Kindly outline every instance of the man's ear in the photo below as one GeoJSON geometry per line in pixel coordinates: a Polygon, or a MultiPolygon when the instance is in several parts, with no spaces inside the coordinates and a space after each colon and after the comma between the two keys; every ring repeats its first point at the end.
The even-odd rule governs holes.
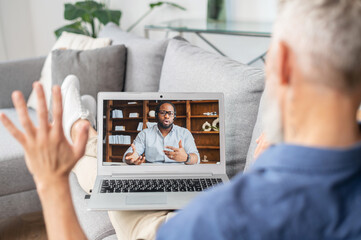
{"type": "Polygon", "coordinates": [[[277,56],[276,59],[278,68],[277,73],[279,77],[279,84],[282,85],[289,85],[291,80],[290,75],[291,71],[290,56],[290,47],[285,42],[282,41],[278,42],[277,56]]]}

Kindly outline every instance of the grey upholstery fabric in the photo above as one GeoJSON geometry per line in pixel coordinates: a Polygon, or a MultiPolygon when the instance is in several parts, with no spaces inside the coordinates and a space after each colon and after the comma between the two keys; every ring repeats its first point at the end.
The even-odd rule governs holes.
{"type": "Polygon", "coordinates": [[[262,95],[259,106],[258,114],[256,122],[254,127],[251,141],[250,146],[248,150],[246,162],[245,171],[247,171],[253,163],[255,159],[254,158],[254,153],[257,146],[256,139],[261,135],[263,131],[262,124],[262,115],[264,111],[262,110],[265,108],[265,104],[264,102],[265,100],[264,95],[262,95]]]}
{"type": "Polygon", "coordinates": [[[228,176],[232,177],[239,171],[243,170],[246,159],[248,149],[257,115],[259,102],[264,86],[264,76],[262,70],[250,67],[224,57],[203,50],[184,41],[172,40],[169,43],[164,62],[160,83],[159,92],[193,92],[197,91],[210,92],[223,92],[225,95],[226,148],[227,170],[228,176]]]}
{"type": "MultiPolygon", "coordinates": [[[[1,185],[0,190],[0,196],[2,196],[35,189],[35,185],[33,179],[26,166],[24,158],[24,152],[21,146],[10,134],[1,123],[0,125],[0,181],[1,185]]],[[[14,124],[20,129],[22,129],[21,125],[18,119],[15,109],[0,109],[0,111],[7,115],[14,124]]],[[[32,120],[36,123],[36,111],[29,109],[29,114],[32,120]]]]}
{"type": "Polygon", "coordinates": [[[14,90],[19,90],[23,92],[25,99],[29,98],[32,88],[32,83],[38,80],[40,76],[45,57],[36,58],[21,60],[4,62],[0,63],[0,81],[1,85],[0,90],[0,108],[8,108],[12,107],[11,94],[14,90]]]}
{"type": "Polygon", "coordinates": [[[103,239],[104,240],[117,240],[117,236],[114,234],[115,235],[111,235],[103,239]]]}
{"type": "Polygon", "coordinates": [[[115,235],[115,231],[109,219],[107,211],[86,211],[87,205],[86,201],[84,198],[85,194],[86,194],[80,186],[77,179],[76,175],[72,172],[69,179],[70,183],[73,202],[76,212],[78,218],[81,226],[89,239],[94,240],[99,240],[111,235],[115,235]]]}
{"type": "MultiPolygon", "coordinates": [[[[14,216],[18,216],[23,214],[35,212],[38,212],[42,210],[40,201],[36,190],[34,189],[35,190],[31,190],[8,195],[0,197],[0,218],[3,219],[14,216]]],[[[19,178],[18,181],[20,181],[19,178]]],[[[23,181],[22,178],[21,181],[23,181]]]]}
{"type": "Polygon", "coordinates": [[[113,23],[109,23],[99,32],[99,37],[104,37],[112,39],[112,45],[123,44],[127,47],[127,55],[126,78],[124,91],[129,92],[151,92],[158,91],[159,87],[159,83],[164,57],[168,43],[168,40],[158,41],[151,40],[135,36],[126,32],[123,32],[118,26],[113,23]]]}
{"type": "Polygon", "coordinates": [[[126,49],[124,45],[119,45],[117,46],[112,46],[91,50],[80,51],[74,50],[54,50],[52,53],[52,84],[61,85],[65,77],[70,74],[74,74],[79,78],[80,84],[80,91],[81,95],[88,94],[92,96],[96,99],[98,91],[122,91],[123,87],[125,67],[126,49]]]}

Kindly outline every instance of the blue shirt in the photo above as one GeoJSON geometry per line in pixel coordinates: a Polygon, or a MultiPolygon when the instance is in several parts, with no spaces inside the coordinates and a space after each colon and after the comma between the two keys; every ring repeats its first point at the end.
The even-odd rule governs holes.
{"type": "MultiPolygon", "coordinates": [[[[181,163],[167,157],[163,151],[166,150],[173,151],[164,147],[167,146],[171,146],[179,149],[179,141],[182,140],[182,145],[186,152],[187,153],[193,153],[197,155],[199,164],[200,157],[193,137],[191,133],[188,129],[174,125],[169,133],[164,137],[160,131],[157,124],[143,130],[138,134],[133,143],[135,145],[137,153],[141,155],[145,152],[145,157],[147,162],[158,163],[181,163]]],[[[131,147],[129,147],[123,156],[124,163],[126,154],[133,151],[131,147]]]]}
{"type": "Polygon", "coordinates": [[[201,195],[184,209],[162,226],[158,233],[157,239],[165,240],[181,239],[185,240],[192,239],[283,239],[287,240],[302,239],[361,239],[361,142],[350,148],[346,149],[330,149],[314,148],[283,144],[272,147],[262,154],[248,173],[240,174],[229,183],[215,188],[201,195]]]}

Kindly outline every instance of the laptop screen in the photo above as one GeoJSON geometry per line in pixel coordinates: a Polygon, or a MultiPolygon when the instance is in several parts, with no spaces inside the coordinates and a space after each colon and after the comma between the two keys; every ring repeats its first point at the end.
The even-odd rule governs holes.
{"type": "Polygon", "coordinates": [[[132,166],[162,164],[173,165],[220,164],[220,158],[219,109],[219,104],[218,100],[168,100],[164,101],[158,100],[103,100],[103,158],[103,165],[117,165],[132,166]]]}

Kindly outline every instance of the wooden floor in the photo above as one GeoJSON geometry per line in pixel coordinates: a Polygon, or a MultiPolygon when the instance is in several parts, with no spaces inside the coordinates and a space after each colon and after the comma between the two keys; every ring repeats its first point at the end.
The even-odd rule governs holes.
{"type": "Polygon", "coordinates": [[[3,240],[45,240],[47,239],[44,220],[43,217],[42,212],[38,212],[36,213],[27,214],[16,217],[12,217],[7,219],[0,220],[0,239],[3,240]]]}

